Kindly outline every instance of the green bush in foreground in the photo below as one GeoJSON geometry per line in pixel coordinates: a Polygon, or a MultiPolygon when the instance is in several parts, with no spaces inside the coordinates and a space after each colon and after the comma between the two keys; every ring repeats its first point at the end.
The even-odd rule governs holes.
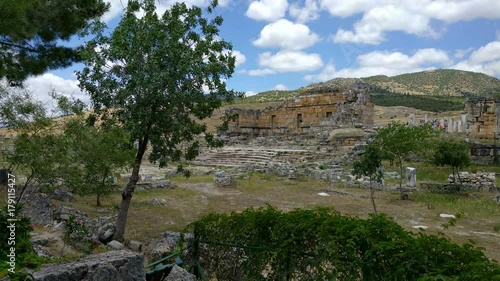
{"type": "Polygon", "coordinates": [[[486,257],[482,251],[471,244],[456,245],[443,235],[429,235],[421,232],[416,234],[405,230],[386,215],[372,216],[366,220],[342,215],[330,209],[323,208],[283,212],[272,207],[256,209],[247,209],[241,213],[223,214],[210,214],[188,227],[193,228],[197,243],[208,243],[208,257],[204,256],[204,267],[219,280],[354,280],[420,280],[500,280],[500,266],[486,257]]]}
{"type": "Polygon", "coordinates": [[[17,220],[15,223],[15,240],[11,239],[9,240],[11,232],[7,227],[12,223],[7,220],[12,217],[6,207],[0,209],[0,246],[0,278],[8,276],[10,280],[30,280],[27,273],[23,270],[27,268],[34,269],[38,269],[45,260],[44,258],[38,256],[33,250],[30,243],[30,233],[32,230],[29,219],[19,214],[20,206],[17,206],[16,212],[13,214],[17,220]],[[10,261],[12,255],[15,255],[15,266],[12,271],[10,261]],[[14,252],[10,251],[12,247],[16,250],[14,252]]]}

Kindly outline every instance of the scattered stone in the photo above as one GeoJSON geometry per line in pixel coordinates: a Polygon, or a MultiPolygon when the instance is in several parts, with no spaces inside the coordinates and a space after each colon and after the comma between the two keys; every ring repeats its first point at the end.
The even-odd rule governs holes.
{"type": "Polygon", "coordinates": [[[113,240],[107,244],[109,247],[115,250],[120,250],[124,248],[124,245],[121,243],[115,240],[113,240]]]}
{"type": "Polygon", "coordinates": [[[128,248],[132,250],[132,251],[141,252],[143,244],[141,242],[134,240],[128,240],[126,244],[128,248]]]}
{"type": "Polygon", "coordinates": [[[98,210],[97,208],[97,213],[108,213],[109,211],[109,209],[105,208],[99,208],[98,210]]]}
{"type": "Polygon", "coordinates": [[[443,218],[450,218],[455,219],[456,217],[455,215],[449,214],[445,214],[444,213],[440,214],[440,217],[443,218]]]}
{"type": "Polygon", "coordinates": [[[214,175],[214,179],[216,186],[221,187],[233,187],[237,185],[237,182],[234,176],[230,175],[223,171],[216,171],[214,175]]]}
{"type": "Polygon", "coordinates": [[[165,206],[167,205],[167,201],[165,199],[151,198],[153,199],[148,199],[147,202],[152,205],[159,206],[163,206],[161,205],[165,206]]]}
{"type": "Polygon", "coordinates": [[[320,196],[325,197],[331,196],[329,194],[322,192],[321,192],[317,194],[320,196]]]}
{"type": "Polygon", "coordinates": [[[69,190],[65,189],[57,189],[51,194],[50,198],[52,198],[52,199],[64,202],[72,202],[74,201],[74,197],[72,193],[69,190]]]}
{"type": "Polygon", "coordinates": [[[417,229],[427,229],[428,227],[429,226],[421,225],[414,225],[416,226],[412,226],[412,228],[417,229]]]}
{"type": "Polygon", "coordinates": [[[400,179],[400,177],[399,173],[394,171],[395,172],[384,172],[384,177],[387,177],[395,179],[400,179]]]}
{"type": "Polygon", "coordinates": [[[190,273],[183,268],[177,265],[174,265],[168,276],[166,277],[165,281],[195,281],[197,280],[196,276],[190,273]]]}
{"type": "Polygon", "coordinates": [[[40,281],[74,280],[87,281],[102,280],[111,281],[145,281],[144,260],[143,255],[132,252],[123,251],[113,251],[86,256],[84,258],[64,263],[52,263],[46,264],[40,271],[33,273],[34,281],[40,281]]]}
{"type": "Polygon", "coordinates": [[[103,244],[107,244],[112,241],[112,238],[116,230],[115,224],[113,223],[107,223],[99,228],[97,232],[97,239],[103,244]]]}
{"type": "Polygon", "coordinates": [[[65,221],[69,220],[71,216],[73,216],[78,220],[86,221],[88,216],[84,213],[73,208],[65,206],[62,206],[54,210],[54,217],[53,215],[54,220],[59,221],[65,221]]]}
{"type": "Polygon", "coordinates": [[[22,209],[22,213],[29,217],[31,222],[38,225],[47,225],[53,223],[53,213],[51,205],[51,200],[46,194],[42,193],[34,193],[30,198],[25,204],[22,209]]]}

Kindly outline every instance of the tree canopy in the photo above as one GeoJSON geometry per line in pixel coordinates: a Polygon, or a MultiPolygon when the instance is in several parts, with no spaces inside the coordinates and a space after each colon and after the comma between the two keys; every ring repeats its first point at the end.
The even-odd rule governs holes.
{"type": "Polygon", "coordinates": [[[354,162],[353,167],[353,175],[360,176],[365,176],[369,177],[370,183],[370,187],[371,199],[375,215],[377,213],[376,205],[374,199],[374,194],[373,181],[381,183],[383,178],[382,165],[382,152],[378,146],[374,143],[370,143],[365,147],[364,152],[360,159],[354,162]]]}
{"type": "Polygon", "coordinates": [[[387,127],[379,130],[374,141],[383,151],[383,158],[388,160],[393,164],[395,160],[400,169],[400,185],[401,197],[404,198],[404,195],[402,187],[403,169],[403,165],[404,159],[413,154],[418,154],[423,152],[430,147],[429,142],[430,138],[437,135],[439,132],[432,129],[429,125],[419,126],[408,126],[400,122],[391,122],[387,127]]]}
{"type": "Polygon", "coordinates": [[[230,102],[236,97],[236,93],[227,89],[226,81],[234,71],[235,57],[231,54],[232,45],[219,37],[219,28],[224,18],[210,14],[218,3],[214,1],[205,12],[201,8],[194,6],[188,8],[185,3],[173,4],[161,17],[157,14],[154,0],[144,1],[129,1],[126,12],[118,26],[110,36],[105,35],[102,30],[87,46],[85,54],[85,68],[77,74],[82,89],[90,94],[93,107],[101,120],[114,119],[121,124],[130,134],[132,140],[137,143],[137,150],[130,180],[122,194],[122,202],[119,213],[115,239],[122,240],[123,236],[128,208],[138,177],[140,165],[147,148],[150,147],[149,160],[162,166],[182,158],[190,160],[197,156],[199,151],[200,141],[196,136],[205,133],[205,140],[210,144],[216,144],[214,136],[205,132],[206,126],[200,121],[212,115],[213,111],[225,102],[230,102]],[[141,9],[141,17],[136,16],[141,9]]]}
{"type": "Polygon", "coordinates": [[[434,154],[431,160],[434,165],[439,166],[450,166],[452,169],[453,175],[455,178],[455,169],[459,176],[459,170],[470,165],[471,161],[469,154],[469,150],[470,148],[469,144],[463,141],[459,141],[447,139],[444,139],[439,142],[436,149],[434,154]]]}
{"type": "Polygon", "coordinates": [[[81,60],[79,52],[81,46],[71,46],[60,42],[69,40],[75,35],[88,29],[93,21],[98,20],[110,6],[102,0],[42,0],[38,1],[28,0],[0,0],[0,78],[6,78],[13,83],[17,84],[25,79],[30,75],[40,75],[48,70],[66,67],[81,60]]]}

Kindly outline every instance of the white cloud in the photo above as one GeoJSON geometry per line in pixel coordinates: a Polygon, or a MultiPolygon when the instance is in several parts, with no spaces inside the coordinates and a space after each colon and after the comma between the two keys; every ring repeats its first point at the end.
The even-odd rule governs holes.
{"type": "MultiPolygon", "coordinates": [[[[182,1],[176,0],[160,0],[154,2],[157,6],[157,12],[160,16],[173,5],[177,2],[184,2],[187,6],[191,6],[206,7],[211,4],[211,0],[186,0],[182,1]]],[[[128,4],[128,0],[104,0],[110,4],[110,10],[101,17],[104,22],[108,22],[117,17],[122,15],[128,4]]],[[[231,0],[218,0],[219,7],[228,6],[231,0]]]]}
{"type": "Polygon", "coordinates": [[[460,61],[451,67],[451,68],[469,71],[479,72],[494,76],[500,76],[500,41],[493,41],[483,46],[472,52],[467,60],[460,61]]]}
{"type": "Polygon", "coordinates": [[[252,96],[258,94],[257,92],[251,91],[246,91],[245,94],[246,97],[252,96]]]}
{"type": "MultiPolygon", "coordinates": [[[[232,54],[235,58],[235,67],[236,67],[245,63],[246,61],[246,56],[239,51],[238,50],[234,50],[233,49],[232,54]]],[[[224,51],[223,53],[228,53],[228,51],[224,51]]]]}
{"type": "Polygon", "coordinates": [[[438,20],[448,24],[454,22],[471,20],[480,18],[493,19],[500,19],[500,1],[496,0],[421,0],[417,1],[409,0],[380,0],[376,1],[368,0],[353,0],[349,1],[337,0],[318,0],[320,4],[320,8],[327,11],[332,15],[340,17],[346,17],[358,14],[363,14],[362,19],[355,23],[352,30],[341,28],[338,29],[333,41],[343,43],[347,42],[369,44],[378,44],[385,40],[385,33],[392,31],[400,31],[419,36],[429,36],[436,37],[440,34],[430,24],[432,20],[438,20]]]}
{"type": "Polygon", "coordinates": [[[264,68],[262,69],[256,69],[247,71],[248,75],[255,76],[262,76],[271,74],[275,74],[276,73],[275,71],[268,68],[264,68]]]}
{"type": "Polygon", "coordinates": [[[297,3],[292,3],[294,4],[290,5],[289,12],[290,16],[294,17],[298,23],[304,23],[318,19],[320,10],[318,1],[316,0],[305,0],[304,6],[302,7],[297,3]]]}
{"type": "Polygon", "coordinates": [[[286,85],[282,84],[278,84],[273,88],[276,90],[282,91],[284,90],[288,90],[288,87],[286,85]]]}
{"type": "Polygon", "coordinates": [[[500,59],[500,41],[493,41],[473,52],[470,56],[469,60],[473,63],[480,63],[493,60],[500,59]]]}
{"type": "Polygon", "coordinates": [[[37,99],[47,104],[48,109],[56,105],[55,103],[51,105],[52,101],[53,102],[49,95],[50,92],[54,91],[59,94],[62,94],[66,96],[73,96],[83,101],[88,104],[90,100],[90,97],[81,91],[78,86],[79,82],[75,79],[65,79],[61,77],[55,75],[51,73],[46,73],[40,76],[30,77],[24,82],[28,90],[33,93],[33,96],[37,99]]]}
{"type": "Polygon", "coordinates": [[[417,50],[412,56],[399,52],[377,51],[362,54],[357,57],[358,68],[352,68],[336,69],[335,65],[331,62],[323,68],[320,73],[313,75],[307,75],[303,78],[307,81],[324,81],[339,77],[347,78],[362,77],[377,75],[386,75],[391,76],[406,73],[434,69],[437,67],[446,67],[452,64],[452,60],[450,59],[445,51],[430,48],[417,50]]]}
{"type": "Polygon", "coordinates": [[[288,8],[288,4],[287,0],[256,0],[251,2],[245,15],[250,18],[256,20],[268,21],[272,22],[284,17],[287,9],[288,8]]]}
{"type": "Polygon", "coordinates": [[[277,21],[269,24],[261,30],[259,38],[251,43],[256,46],[261,47],[275,47],[292,50],[300,50],[312,46],[319,40],[319,36],[311,31],[308,26],[291,22],[285,19],[281,19],[277,21]]]}
{"type": "Polygon", "coordinates": [[[266,52],[259,55],[259,66],[263,68],[267,68],[273,71],[278,72],[291,72],[310,71],[315,70],[323,66],[323,63],[320,55],[315,53],[308,53],[297,51],[280,51],[273,55],[271,52],[266,52]]]}
{"type": "Polygon", "coordinates": [[[430,27],[430,18],[421,15],[413,11],[390,5],[374,8],[365,13],[361,20],[354,25],[354,31],[349,31],[339,28],[334,38],[334,42],[342,43],[347,42],[371,44],[378,44],[385,40],[385,31],[403,31],[412,34],[422,36],[435,36],[438,34],[430,27]]]}

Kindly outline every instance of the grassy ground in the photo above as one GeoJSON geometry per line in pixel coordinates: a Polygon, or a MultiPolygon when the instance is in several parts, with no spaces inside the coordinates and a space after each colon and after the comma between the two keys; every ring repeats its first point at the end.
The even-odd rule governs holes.
{"type": "MultiPolygon", "coordinates": [[[[127,223],[126,238],[144,241],[161,236],[164,231],[171,230],[178,231],[202,216],[211,212],[225,212],[240,211],[248,207],[258,207],[270,204],[284,210],[291,210],[297,208],[310,208],[316,206],[326,206],[333,207],[341,213],[366,218],[372,211],[371,203],[367,197],[369,191],[355,188],[340,188],[319,180],[305,180],[291,181],[287,179],[260,174],[253,174],[247,177],[240,177],[238,186],[234,188],[217,188],[212,183],[214,179],[210,176],[200,176],[188,178],[179,177],[173,179],[179,187],[173,189],[136,192],[132,200],[127,223]],[[153,206],[146,201],[152,198],[164,199],[167,203],[163,206],[153,206]],[[331,196],[327,197],[318,196],[318,193],[326,190],[331,196]]],[[[493,201],[491,193],[480,193],[474,198],[459,196],[418,193],[411,194],[409,202],[398,200],[398,193],[384,192],[376,192],[376,199],[379,212],[386,213],[407,229],[413,230],[412,225],[425,225],[430,228],[425,231],[437,234],[448,220],[439,218],[439,213],[457,214],[461,216],[456,225],[444,231],[452,240],[461,243],[472,239],[476,241],[478,246],[484,247],[488,256],[500,261],[500,252],[494,250],[500,248],[500,233],[495,231],[499,228],[500,207],[493,201]]],[[[93,197],[82,197],[71,203],[56,202],[87,212],[90,216],[99,216],[93,197]]],[[[104,201],[105,206],[114,212],[120,201],[120,196],[117,192],[104,201]]]]}

